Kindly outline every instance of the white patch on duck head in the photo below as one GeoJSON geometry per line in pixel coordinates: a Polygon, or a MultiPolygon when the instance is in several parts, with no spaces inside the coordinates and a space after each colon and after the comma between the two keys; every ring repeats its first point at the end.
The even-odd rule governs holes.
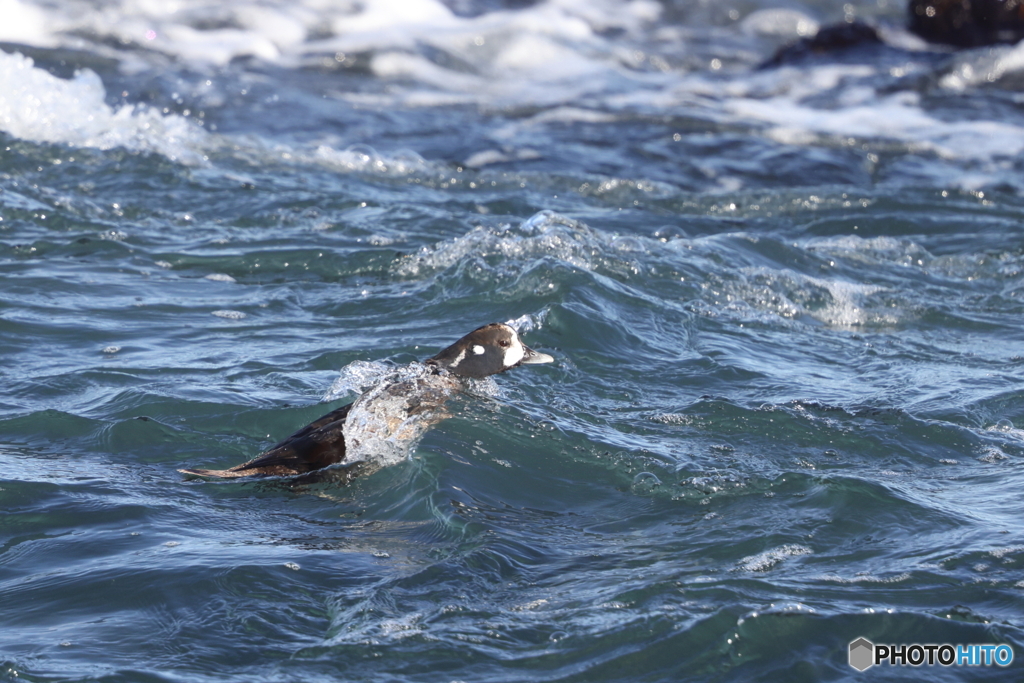
{"type": "Polygon", "coordinates": [[[505,368],[510,368],[521,362],[526,355],[525,347],[519,339],[517,334],[510,327],[511,336],[510,345],[505,349],[502,362],[505,368]]]}
{"type": "MultiPolygon", "coordinates": [[[[485,348],[478,344],[472,347],[472,350],[475,355],[481,355],[485,353],[485,348]]],[[[462,354],[463,356],[465,352],[463,350],[462,354]]]]}
{"type": "Polygon", "coordinates": [[[465,349],[462,349],[453,361],[450,363],[448,367],[453,368],[457,367],[465,357],[466,353],[465,349]]]}

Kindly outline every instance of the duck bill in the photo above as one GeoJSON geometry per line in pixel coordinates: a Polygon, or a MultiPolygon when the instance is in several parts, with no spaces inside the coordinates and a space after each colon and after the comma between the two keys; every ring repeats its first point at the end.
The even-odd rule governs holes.
{"type": "Polygon", "coordinates": [[[550,355],[535,351],[524,345],[525,354],[520,363],[524,365],[539,364],[552,363],[555,359],[550,355]]]}

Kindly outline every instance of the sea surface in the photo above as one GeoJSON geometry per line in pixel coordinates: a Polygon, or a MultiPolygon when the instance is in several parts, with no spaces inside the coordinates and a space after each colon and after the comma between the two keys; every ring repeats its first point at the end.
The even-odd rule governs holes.
{"type": "Polygon", "coordinates": [[[951,52],[906,34],[900,1],[750,0],[222,0],[0,0],[0,681],[62,682],[837,681],[1021,681],[1024,648],[1024,45],[951,52]],[[472,383],[401,461],[348,485],[281,480],[206,482],[176,470],[235,466],[400,368],[493,321],[511,322],[529,345],[557,359],[472,383]],[[848,644],[859,636],[881,644],[1009,644],[1017,657],[1009,667],[876,666],[861,675],[847,664],[848,644]],[[857,19],[879,25],[885,44],[761,69],[779,47],[828,25],[857,19]]]}

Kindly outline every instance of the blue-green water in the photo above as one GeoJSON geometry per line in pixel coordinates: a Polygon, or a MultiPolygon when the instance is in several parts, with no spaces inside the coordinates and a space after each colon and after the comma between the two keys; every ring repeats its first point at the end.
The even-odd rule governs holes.
{"type": "MultiPolygon", "coordinates": [[[[764,72],[755,67],[796,30],[793,15],[768,15],[769,4],[550,3],[259,5],[242,2],[159,11],[146,5],[14,5],[0,67],[0,681],[652,681],[1015,680],[1024,657],[1024,431],[1024,184],[1019,55],[1015,47],[945,55],[891,36],[891,51],[764,72]],[[514,320],[529,345],[557,357],[554,365],[523,367],[474,386],[402,462],[350,485],[188,480],[177,468],[234,466],[353,396],[320,402],[342,374],[428,357],[477,325],[514,320]],[[861,635],[877,643],[1009,643],[1019,658],[1008,668],[876,667],[860,675],[847,664],[847,644],[861,635]]],[[[795,3],[804,20],[842,21],[842,3],[795,3]]],[[[896,27],[902,7],[857,7],[859,13],[896,27]]]]}

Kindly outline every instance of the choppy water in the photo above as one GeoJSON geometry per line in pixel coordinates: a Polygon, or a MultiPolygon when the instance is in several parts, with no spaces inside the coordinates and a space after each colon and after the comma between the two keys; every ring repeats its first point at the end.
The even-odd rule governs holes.
{"type": "Polygon", "coordinates": [[[816,2],[675,3],[638,0],[286,2],[66,3],[0,2],[0,320],[0,681],[801,681],[857,679],[1013,680],[1024,657],[1024,431],[1024,202],[1023,48],[935,52],[899,30],[903,7],[816,2]],[[403,462],[347,486],[185,481],[177,467],[231,467],[353,396],[343,389],[395,365],[428,357],[478,324],[515,320],[528,344],[556,356],[555,365],[521,368],[475,387],[403,462]],[[1011,669],[877,668],[858,675],[846,663],[847,644],[859,635],[881,643],[1010,643],[1019,657],[1011,669]],[[778,45],[848,13],[885,24],[888,47],[840,59],[760,71],[778,45]]]}

